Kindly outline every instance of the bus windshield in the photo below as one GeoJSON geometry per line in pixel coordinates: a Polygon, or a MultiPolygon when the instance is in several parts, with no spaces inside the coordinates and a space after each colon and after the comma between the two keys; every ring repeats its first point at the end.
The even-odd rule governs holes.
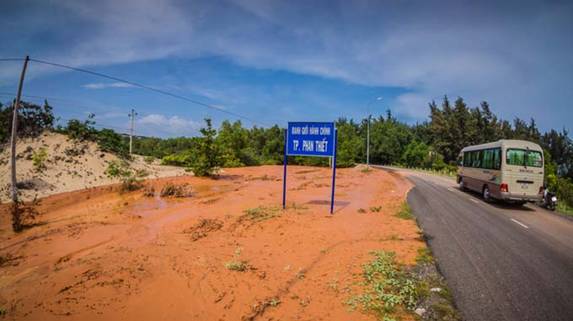
{"type": "Polygon", "coordinates": [[[520,149],[508,149],[506,153],[506,163],[509,165],[513,165],[531,167],[543,167],[543,160],[541,152],[537,151],[528,150],[520,149]]]}

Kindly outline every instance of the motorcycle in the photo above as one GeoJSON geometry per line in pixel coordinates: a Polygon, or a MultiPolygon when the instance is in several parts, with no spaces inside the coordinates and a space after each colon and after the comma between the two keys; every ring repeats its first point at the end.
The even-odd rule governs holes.
{"type": "Polygon", "coordinates": [[[544,196],[542,200],[542,204],[541,205],[546,208],[553,211],[556,209],[557,205],[557,199],[556,194],[548,191],[545,194],[544,192],[544,196]]]}

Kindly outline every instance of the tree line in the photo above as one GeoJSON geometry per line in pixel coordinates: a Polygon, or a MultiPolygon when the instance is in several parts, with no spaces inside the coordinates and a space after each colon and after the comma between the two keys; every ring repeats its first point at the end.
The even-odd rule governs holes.
{"type": "MultiPolygon", "coordinates": [[[[372,119],[370,123],[370,162],[376,164],[392,164],[438,170],[455,171],[458,154],[462,147],[504,139],[518,139],[536,142],[544,148],[546,179],[549,186],[573,207],[573,170],[573,143],[566,129],[541,132],[533,118],[527,121],[516,117],[512,122],[499,118],[485,101],[475,107],[469,107],[460,96],[453,103],[445,95],[439,105],[435,101],[429,102],[429,116],[426,121],[412,125],[399,121],[389,111],[372,119]]],[[[218,129],[213,128],[211,121],[207,119],[199,137],[160,138],[156,137],[135,137],[133,146],[135,154],[158,158],[164,164],[190,167],[197,175],[211,175],[214,168],[276,164],[283,162],[284,130],[277,125],[267,128],[256,127],[245,128],[240,121],[223,121],[218,129]]],[[[46,102],[41,106],[24,102],[19,117],[19,135],[32,136],[45,129],[51,129],[67,134],[73,138],[97,141],[103,150],[115,153],[125,158],[129,158],[127,137],[110,129],[97,130],[93,127],[95,123],[93,115],[84,121],[72,120],[65,125],[54,128],[53,108],[46,102]]],[[[346,167],[365,162],[367,121],[339,118],[336,122],[338,133],[338,166],[346,167]]],[[[0,142],[7,142],[10,131],[12,110],[11,105],[0,105],[0,142]]],[[[307,157],[289,157],[289,164],[328,166],[328,159],[307,157]]]]}

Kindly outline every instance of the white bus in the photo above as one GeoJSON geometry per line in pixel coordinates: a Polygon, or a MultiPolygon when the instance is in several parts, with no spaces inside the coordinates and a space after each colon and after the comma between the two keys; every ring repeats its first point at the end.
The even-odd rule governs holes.
{"type": "Polygon", "coordinates": [[[533,202],[540,200],[543,194],[544,172],[543,150],[540,146],[532,142],[517,140],[501,140],[496,142],[466,147],[459,153],[457,182],[462,190],[468,189],[481,193],[486,202],[495,199],[522,204],[528,201],[533,202]]]}

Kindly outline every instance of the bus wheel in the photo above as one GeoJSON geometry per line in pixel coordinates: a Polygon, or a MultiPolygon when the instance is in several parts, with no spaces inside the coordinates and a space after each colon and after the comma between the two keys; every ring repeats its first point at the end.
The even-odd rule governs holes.
{"type": "Polygon", "coordinates": [[[483,189],[483,194],[482,192],[483,199],[487,202],[491,202],[491,195],[489,189],[489,188],[486,184],[483,189]]]}

